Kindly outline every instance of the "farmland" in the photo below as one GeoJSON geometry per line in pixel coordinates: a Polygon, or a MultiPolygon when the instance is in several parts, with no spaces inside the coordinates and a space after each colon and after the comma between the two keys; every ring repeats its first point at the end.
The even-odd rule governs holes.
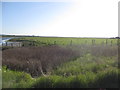
{"type": "Polygon", "coordinates": [[[59,45],[63,46],[64,44],[64,46],[69,45],[82,45],[80,44],[87,45],[96,45],[94,44],[99,45],[116,45],[118,40],[119,39],[111,39],[105,38],[107,39],[103,38],[71,38],[57,37],[22,37],[24,38],[15,39],[11,39],[11,41],[16,41],[20,42],[18,41],[25,43],[23,44],[28,44],[37,46],[44,45],[42,46],[49,45],[59,45]]]}
{"type": "Polygon", "coordinates": [[[118,88],[118,76],[120,76],[119,69],[119,61],[118,63],[119,55],[119,44],[118,39],[98,38],[70,38],[50,37],[21,37],[23,38],[18,38],[12,39],[9,41],[22,42],[22,47],[7,47],[7,49],[3,49],[2,56],[3,56],[2,61],[3,82],[2,84],[3,88],[118,88]]]}

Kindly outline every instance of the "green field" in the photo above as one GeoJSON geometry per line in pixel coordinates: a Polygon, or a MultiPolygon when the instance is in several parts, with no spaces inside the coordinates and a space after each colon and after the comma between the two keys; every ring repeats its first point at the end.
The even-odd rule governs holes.
{"type": "Polygon", "coordinates": [[[97,45],[107,45],[105,44],[110,45],[116,45],[118,40],[119,39],[113,39],[105,38],[107,39],[101,38],[71,38],[57,37],[25,37],[21,38],[13,39],[10,41],[18,41],[26,43],[24,42],[28,43],[26,42],[30,43],[31,41],[31,43],[37,45],[35,46],[46,45],[55,45],[53,44],[60,45],[72,45],[70,44],[75,45],[85,44],[88,45],[94,45],[92,44],[97,45]]]}
{"type": "Polygon", "coordinates": [[[118,88],[119,85],[118,80],[118,76],[120,76],[119,69],[118,55],[119,46],[118,39],[111,39],[105,38],[107,39],[97,38],[75,38],[45,37],[21,37],[23,38],[18,38],[10,40],[10,41],[21,42],[23,43],[22,47],[14,47],[5,49],[5,51],[3,48],[3,65],[2,70],[3,82],[2,84],[3,88],[118,88]]]}

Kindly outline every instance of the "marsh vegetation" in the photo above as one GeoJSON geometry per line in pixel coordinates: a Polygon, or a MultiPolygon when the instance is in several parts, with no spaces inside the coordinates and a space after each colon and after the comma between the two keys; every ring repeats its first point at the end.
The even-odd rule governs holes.
{"type": "Polygon", "coordinates": [[[2,55],[3,55],[2,63],[3,61],[3,88],[56,88],[106,88],[118,88],[118,76],[120,76],[119,69],[119,64],[118,60],[119,52],[119,44],[117,39],[93,39],[87,38],[89,39],[83,38],[57,38],[35,37],[26,37],[24,38],[12,39],[12,41],[18,41],[23,43],[23,46],[21,47],[8,48],[4,50],[3,51],[2,55]]]}

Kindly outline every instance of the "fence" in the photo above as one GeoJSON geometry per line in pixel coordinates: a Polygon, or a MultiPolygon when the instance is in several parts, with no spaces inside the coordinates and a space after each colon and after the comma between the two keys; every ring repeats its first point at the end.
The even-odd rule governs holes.
{"type": "Polygon", "coordinates": [[[64,41],[62,42],[58,40],[57,42],[57,40],[55,41],[48,42],[44,41],[46,42],[42,41],[44,42],[40,41],[36,42],[34,41],[32,42],[33,41],[29,42],[25,42],[21,45],[24,46],[34,46],[47,45],[82,45],[80,44],[87,45],[109,45],[113,46],[111,45],[116,45],[120,44],[120,41],[118,42],[119,41],[109,40],[108,39],[101,41],[93,39],[92,40],[88,40],[80,41],[81,40],[77,41],[71,40],[67,41],[64,41]]]}
{"type": "Polygon", "coordinates": [[[81,41],[81,40],[78,41],[70,40],[66,42],[64,41],[62,42],[58,41],[44,42],[45,41],[41,42],[30,41],[28,42],[29,41],[21,42],[7,42],[2,44],[2,46],[19,47],[32,46],[49,45],[72,45],[70,46],[75,45],[82,45],[80,44],[87,45],[112,45],[110,46],[115,45],[120,45],[120,40],[117,40],[116,42],[113,40],[108,40],[108,39],[101,41],[93,39],[90,40],[85,40],[81,41]]]}
{"type": "Polygon", "coordinates": [[[5,46],[14,47],[22,47],[22,42],[6,42],[1,44],[3,45],[1,46],[5,46]]]}

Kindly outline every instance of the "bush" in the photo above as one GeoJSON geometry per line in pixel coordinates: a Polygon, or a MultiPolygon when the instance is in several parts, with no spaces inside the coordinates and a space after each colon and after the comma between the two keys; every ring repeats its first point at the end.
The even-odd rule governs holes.
{"type": "Polygon", "coordinates": [[[17,87],[22,88],[30,88],[32,84],[34,81],[30,75],[23,72],[21,72],[9,70],[5,67],[3,67],[2,70],[2,88],[19,88],[17,87]]]}
{"type": "Polygon", "coordinates": [[[38,76],[42,74],[42,75],[47,74],[49,73],[50,75],[51,70],[55,68],[62,63],[66,62],[67,61],[71,60],[77,57],[78,55],[78,53],[70,49],[64,48],[57,46],[46,46],[48,47],[44,46],[46,47],[26,47],[16,48],[10,49],[3,51],[2,56],[3,54],[3,59],[2,62],[4,63],[2,64],[7,66],[7,68],[14,70],[24,71],[29,73],[33,76],[38,76]]]}
{"type": "Polygon", "coordinates": [[[120,76],[120,73],[119,75],[117,70],[110,70],[106,72],[102,72],[98,74],[93,84],[92,83],[93,86],[91,87],[100,88],[119,88],[119,83],[118,80],[119,82],[118,78],[119,80],[118,76],[120,76]]]}
{"type": "Polygon", "coordinates": [[[54,76],[45,77],[41,77],[38,79],[37,80],[33,85],[32,87],[37,88],[85,88],[87,84],[86,83],[84,80],[85,78],[84,79],[82,75],[82,77],[80,76],[70,76],[68,77],[58,76],[52,75],[54,76]]]}

